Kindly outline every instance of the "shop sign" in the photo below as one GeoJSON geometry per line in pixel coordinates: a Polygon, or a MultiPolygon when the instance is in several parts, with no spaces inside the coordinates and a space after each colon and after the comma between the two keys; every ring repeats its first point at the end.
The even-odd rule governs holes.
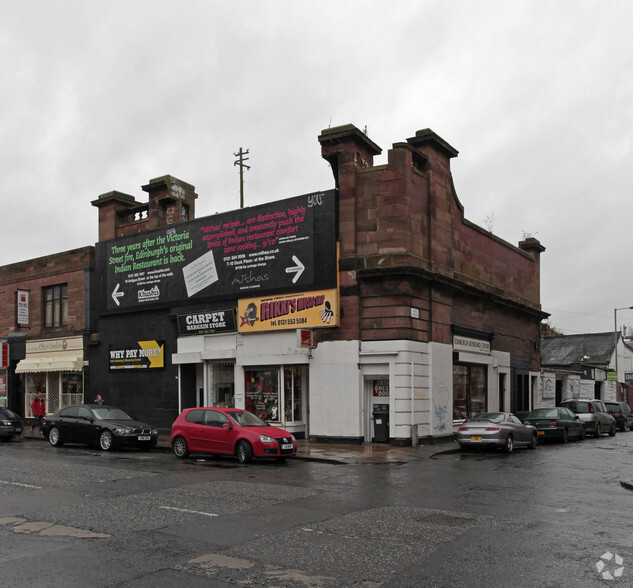
{"type": "Polygon", "coordinates": [[[25,290],[17,290],[16,295],[16,308],[17,316],[16,320],[18,325],[29,325],[29,292],[25,290]]]}
{"type": "Polygon", "coordinates": [[[453,335],[453,349],[456,351],[472,352],[486,354],[491,354],[491,345],[490,341],[478,339],[463,336],[453,335]]]}
{"type": "Polygon", "coordinates": [[[543,398],[555,398],[556,382],[555,375],[548,374],[544,375],[543,382],[543,398]]]}
{"type": "Polygon", "coordinates": [[[60,352],[73,351],[79,351],[83,350],[83,337],[68,337],[70,338],[58,339],[54,339],[34,340],[26,342],[26,352],[27,356],[32,354],[39,353],[47,354],[60,352]]]}
{"type": "Polygon", "coordinates": [[[135,345],[129,346],[110,346],[109,351],[109,364],[110,370],[133,369],[162,369],[165,367],[164,362],[164,341],[149,340],[151,341],[137,341],[135,345]]]}
{"type": "Polygon", "coordinates": [[[238,303],[238,331],[242,333],[301,328],[307,329],[321,327],[335,327],[339,325],[338,298],[336,289],[323,290],[289,295],[283,295],[260,298],[241,299],[238,303]]]}
{"type": "Polygon", "coordinates": [[[1,356],[1,365],[0,367],[5,368],[9,367],[9,344],[5,342],[6,343],[2,343],[1,356]]]}
{"type": "Polygon", "coordinates": [[[232,332],[236,332],[236,314],[235,309],[228,309],[226,310],[219,310],[195,312],[177,316],[178,329],[180,335],[202,335],[232,332]]]}
{"type": "Polygon", "coordinates": [[[610,371],[606,371],[606,380],[609,381],[616,382],[618,381],[617,372],[614,370],[608,370],[610,371]]]}
{"type": "MultiPolygon", "coordinates": [[[[628,383],[633,383],[633,373],[629,372],[626,372],[624,376],[624,381],[628,383]]],[[[612,372],[609,372],[608,375],[609,377],[611,374],[612,372]]],[[[610,377],[608,378],[610,381],[610,377]]]]}
{"type": "Polygon", "coordinates": [[[150,305],[260,295],[291,290],[305,290],[335,287],[337,282],[336,243],[336,192],[331,190],[296,197],[175,224],[102,242],[96,245],[96,267],[105,277],[106,307],[111,310],[126,310],[150,305]]]}
{"type": "Polygon", "coordinates": [[[389,379],[377,379],[373,381],[373,397],[389,397],[389,379]]]}

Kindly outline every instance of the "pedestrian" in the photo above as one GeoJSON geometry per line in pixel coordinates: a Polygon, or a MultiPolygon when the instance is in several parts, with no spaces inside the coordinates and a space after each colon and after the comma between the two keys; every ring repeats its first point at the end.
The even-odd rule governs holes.
{"type": "Polygon", "coordinates": [[[99,394],[95,397],[94,404],[102,405],[104,402],[101,395],[99,394]]]}
{"type": "Polygon", "coordinates": [[[33,432],[36,425],[41,430],[43,422],[43,418],[46,413],[45,399],[42,396],[41,391],[38,390],[36,396],[33,400],[31,404],[31,411],[34,418],[33,424],[31,428],[31,432],[33,432]]]}

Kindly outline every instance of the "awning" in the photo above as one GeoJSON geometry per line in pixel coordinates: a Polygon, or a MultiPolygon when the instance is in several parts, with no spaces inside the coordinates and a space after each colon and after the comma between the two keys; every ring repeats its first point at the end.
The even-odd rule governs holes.
{"type": "Polygon", "coordinates": [[[20,373],[49,372],[63,372],[70,371],[77,372],[82,371],[83,363],[83,359],[82,355],[70,355],[51,356],[33,357],[24,359],[18,362],[15,372],[20,373]]]}

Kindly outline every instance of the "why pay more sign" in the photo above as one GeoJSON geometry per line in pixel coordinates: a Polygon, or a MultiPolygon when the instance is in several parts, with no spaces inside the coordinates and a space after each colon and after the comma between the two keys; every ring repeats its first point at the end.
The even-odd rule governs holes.
{"type": "Polygon", "coordinates": [[[98,243],[96,249],[97,268],[101,275],[108,310],[123,310],[147,305],[263,295],[268,293],[336,286],[336,192],[332,190],[315,193],[166,226],[157,229],[98,243]]]}
{"type": "Polygon", "coordinates": [[[161,369],[165,367],[165,359],[164,341],[150,340],[152,341],[137,341],[135,345],[110,346],[109,351],[109,366],[110,370],[140,369],[161,369]]]}

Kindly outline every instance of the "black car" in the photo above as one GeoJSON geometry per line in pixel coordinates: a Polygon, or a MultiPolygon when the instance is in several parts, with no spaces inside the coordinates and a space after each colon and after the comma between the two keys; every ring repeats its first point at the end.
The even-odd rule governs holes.
{"type": "Polygon", "coordinates": [[[123,447],[138,447],[142,449],[151,449],[156,445],[158,437],[158,431],[150,425],[135,420],[122,410],[116,407],[94,404],[88,405],[70,405],[50,415],[45,416],[42,428],[42,433],[49,441],[52,446],[58,447],[66,443],[75,443],[98,447],[105,451],[123,447]]]}
{"type": "Polygon", "coordinates": [[[569,409],[562,407],[552,407],[550,408],[539,408],[532,411],[524,418],[524,423],[534,426],[537,430],[539,439],[556,439],[566,444],[570,438],[586,439],[586,425],[580,418],[569,409]]]}
{"type": "Polygon", "coordinates": [[[21,435],[23,430],[23,422],[20,416],[14,412],[6,408],[0,408],[0,439],[5,440],[10,439],[15,435],[21,435]]]}
{"type": "Polygon", "coordinates": [[[633,431],[633,412],[627,403],[622,401],[603,401],[608,412],[615,418],[617,426],[623,432],[628,429],[633,431]]]}

